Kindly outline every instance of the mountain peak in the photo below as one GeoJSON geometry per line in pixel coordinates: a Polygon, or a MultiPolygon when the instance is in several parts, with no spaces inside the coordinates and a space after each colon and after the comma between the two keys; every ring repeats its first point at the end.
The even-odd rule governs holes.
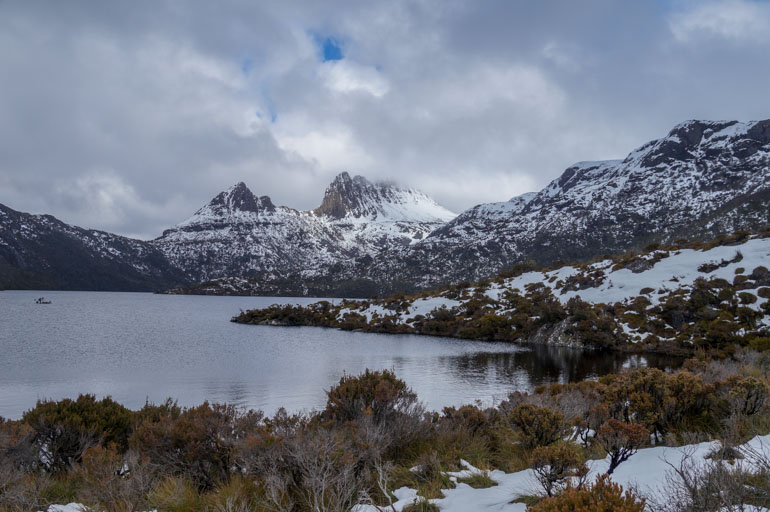
{"type": "Polygon", "coordinates": [[[321,205],[312,212],[317,215],[339,220],[344,218],[353,219],[369,218],[373,220],[399,221],[442,222],[455,218],[455,214],[438,205],[430,198],[417,190],[399,187],[390,183],[373,183],[362,176],[351,176],[346,172],[341,172],[326,189],[321,205]]]}
{"type": "Polygon", "coordinates": [[[245,183],[241,181],[219,194],[211,200],[208,206],[223,213],[231,213],[240,211],[258,213],[258,204],[257,199],[245,183]]]}
{"type": "Polygon", "coordinates": [[[720,153],[730,157],[746,158],[764,146],[770,144],[770,120],[745,122],[727,121],[688,120],[673,127],[665,137],[646,143],[629,154],[624,163],[636,162],[640,167],[649,168],[671,165],[677,162],[690,160],[698,155],[711,158],[720,153]]]}
{"type": "Polygon", "coordinates": [[[271,213],[275,211],[275,207],[268,196],[256,197],[244,182],[241,181],[215,196],[208,204],[201,208],[191,217],[181,223],[176,227],[181,227],[225,222],[244,223],[254,222],[259,214],[271,213]]]}
{"type": "Polygon", "coordinates": [[[372,184],[364,178],[360,176],[351,177],[348,172],[340,172],[335,178],[325,191],[324,197],[320,206],[314,210],[315,214],[340,219],[349,215],[358,216],[362,213],[362,208],[365,208],[365,196],[371,195],[372,184]]]}

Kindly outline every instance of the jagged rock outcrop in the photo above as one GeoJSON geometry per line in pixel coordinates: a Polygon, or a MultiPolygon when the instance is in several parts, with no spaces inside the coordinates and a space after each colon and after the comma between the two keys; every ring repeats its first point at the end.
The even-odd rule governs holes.
{"type": "Polygon", "coordinates": [[[344,171],[327,188],[320,207],[310,211],[302,211],[282,206],[275,207],[268,196],[256,197],[243,182],[218,195],[193,215],[152,242],[177,267],[193,281],[205,281],[237,276],[257,277],[263,281],[288,278],[307,279],[324,275],[332,268],[339,270],[354,267],[357,260],[370,261],[383,250],[407,246],[423,238],[456,215],[437,204],[421,192],[388,184],[374,184],[360,176],[351,177],[344,171]]]}

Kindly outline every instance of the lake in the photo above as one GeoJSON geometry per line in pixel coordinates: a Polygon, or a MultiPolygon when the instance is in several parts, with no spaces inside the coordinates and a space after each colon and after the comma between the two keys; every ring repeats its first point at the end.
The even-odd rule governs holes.
{"type": "Polygon", "coordinates": [[[130,408],[140,408],[146,401],[159,402],[170,396],[186,406],[208,401],[233,403],[248,408],[261,409],[270,414],[282,406],[292,412],[324,407],[326,390],[344,374],[356,374],[366,369],[391,369],[409,384],[431,410],[478,401],[487,404],[498,402],[513,390],[530,390],[536,385],[595,377],[627,367],[650,366],[665,368],[678,365],[680,360],[657,356],[587,352],[565,348],[465,341],[447,338],[361,333],[306,327],[275,327],[234,324],[228,320],[239,311],[279,303],[307,304],[319,299],[299,298],[178,296],[140,293],[1,291],[0,304],[0,416],[17,419],[39,399],[73,397],[81,393],[107,394],[130,408]],[[52,300],[50,305],[35,305],[34,300],[42,295],[52,300]]]}

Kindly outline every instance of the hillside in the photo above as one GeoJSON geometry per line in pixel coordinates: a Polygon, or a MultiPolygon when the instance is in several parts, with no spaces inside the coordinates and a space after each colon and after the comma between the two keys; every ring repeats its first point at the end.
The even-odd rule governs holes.
{"type": "Polygon", "coordinates": [[[66,224],[49,215],[33,215],[15,211],[0,204],[0,289],[51,289],[153,291],[189,282],[179,270],[173,266],[157,248],[145,242],[120,236],[97,230],[89,230],[66,224]]]}
{"type": "Polygon", "coordinates": [[[656,244],[641,252],[634,252],[592,263],[564,265],[549,269],[533,269],[522,266],[495,279],[472,284],[464,283],[410,296],[398,295],[383,299],[343,302],[337,305],[321,302],[305,307],[275,307],[245,312],[233,318],[234,322],[275,325],[311,325],[380,332],[426,334],[476,339],[542,343],[602,348],[638,345],[646,349],[687,350],[697,347],[723,349],[736,345],[749,345],[757,348],[770,347],[770,271],[766,266],[770,260],[770,230],[758,234],[738,233],[731,237],[721,237],[709,243],[688,243],[666,246],[656,244]]]}
{"type": "Polygon", "coordinates": [[[718,234],[743,229],[755,229],[770,223],[770,120],[744,123],[736,122],[688,121],[673,128],[666,136],[643,145],[621,160],[576,163],[539,192],[518,197],[506,202],[479,205],[464,212],[394,259],[383,258],[368,271],[374,276],[386,276],[401,270],[422,287],[488,277],[511,265],[532,260],[540,264],[591,259],[599,255],[641,248],[652,242],[668,243],[680,238],[708,240],[718,234]]]}

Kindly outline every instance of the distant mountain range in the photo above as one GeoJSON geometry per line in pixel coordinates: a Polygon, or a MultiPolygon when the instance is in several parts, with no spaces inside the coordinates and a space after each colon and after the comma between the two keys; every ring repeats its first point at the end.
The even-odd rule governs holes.
{"type": "Polygon", "coordinates": [[[273,204],[268,196],[257,197],[242,182],[224,191],[186,220],[151,241],[139,241],[99,231],[70,226],[50,216],[21,213],[0,205],[0,288],[35,288],[105,290],[162,290],[172,288],[179,293],[211,293],[367,296],[486,277],[514,264],[531,260],[544,264],[559,260],[579,260],[640,247],[652,242],[684,238],[710,238],[719,233],[770,225],[770,120],[749,123],[689,121],[676,126],[666,137],[643,145],[623,160],[576,163],[540,192],[526,194],[504,202],[478,205],[456,216],[419,191],[388,184],[377,184],[343,172],[330,184],[319,207],[307,212],[273,204]]]}

